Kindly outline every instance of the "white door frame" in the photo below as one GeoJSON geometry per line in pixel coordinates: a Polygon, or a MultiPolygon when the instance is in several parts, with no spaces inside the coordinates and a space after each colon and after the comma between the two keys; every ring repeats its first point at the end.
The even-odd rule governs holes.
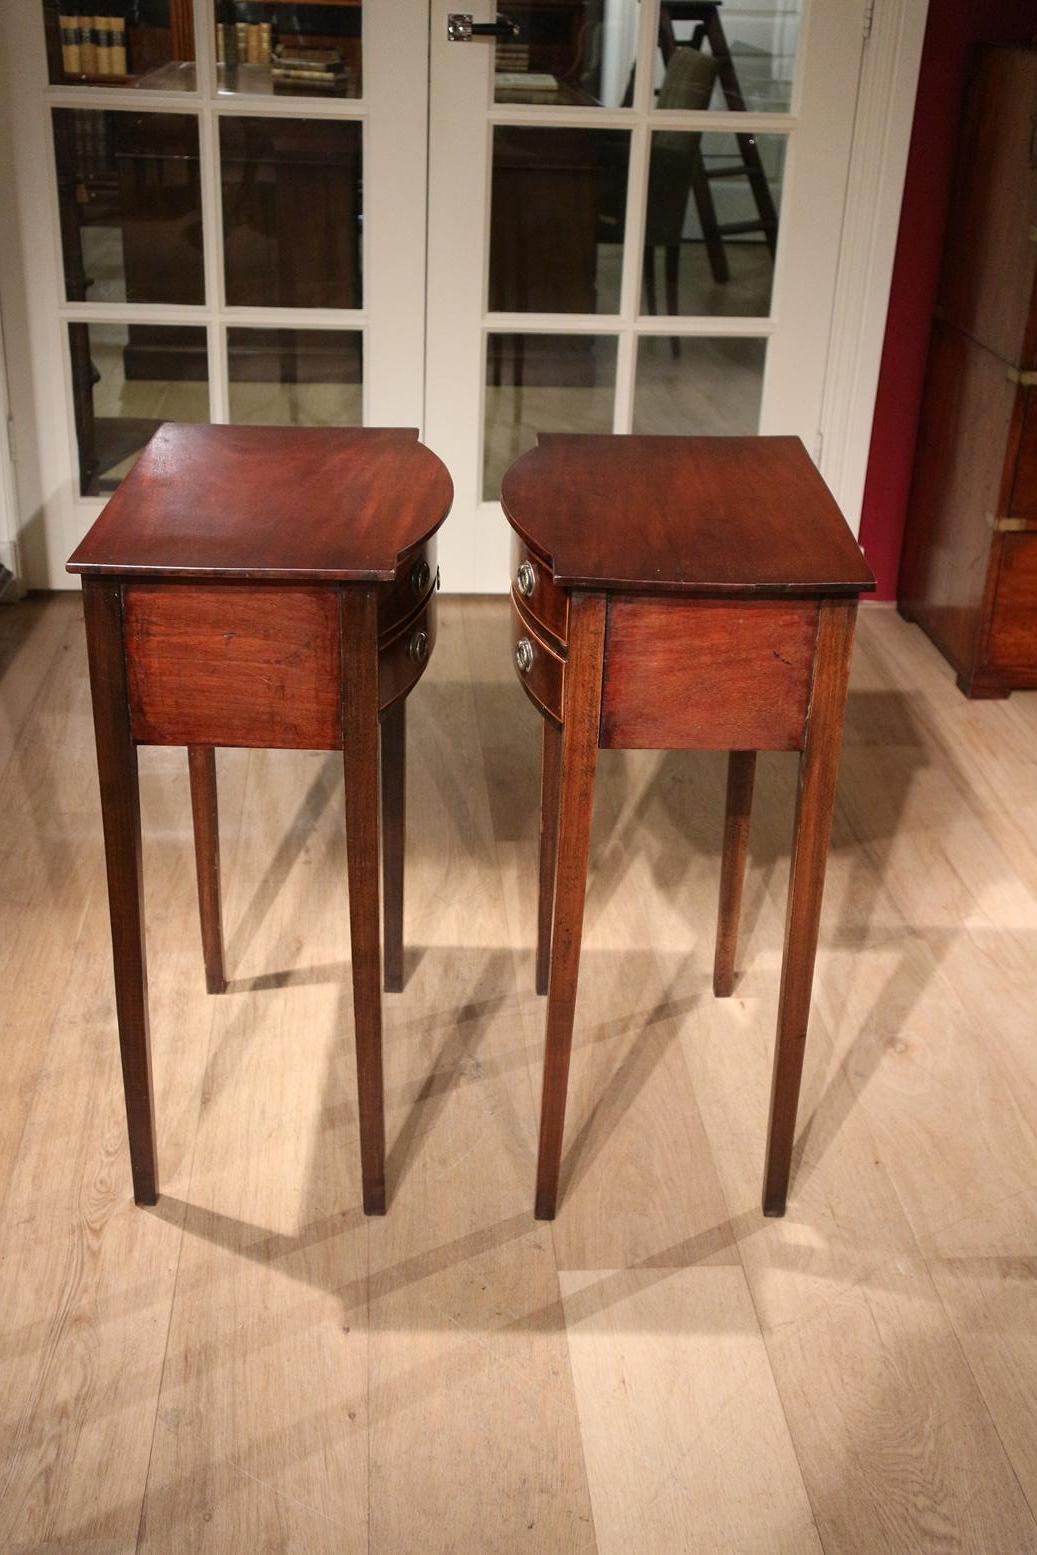
{"type": "Polygon", "coordinates": [[[870,23],[864,55],[846,200],[824,396],[820,424],[819,467],[855,533],[859,530],[890,292],[929,0],[871,0],[870,23]]]}
{"type": "Polygon", "coordinates": [[[178,324],[208,327],[210,419],[218,424],[229,419],[225,331],[234,325],[364,330],[363,423],[420,427],[423,419],[428,0],[376,0],[363,8],[363,98],[322,100],[240,93],[218,96],[210,0],[194,0],[197,92],[49,84],[40,0],[0,0],[0,112],[5,118],[0,147],[10,150],[0,171],[0,294],[10,326],[8,345],[21,504],[20,555],[29,586],[54,588],[78,586],[64,571],[64,561],[100,511],[105,499],[80,497],[67,330],[69,322],[178,324]],[[204,304],[185,306],[65,301],[51,118],[55,107],[165,112],[198,116],[206,295],[204,304]],[[221,195],[217,155],[218,120],[231,115],[359,121],[363,128],[363,307],[357,310],[227,306],[223,284],[221,195]]]}

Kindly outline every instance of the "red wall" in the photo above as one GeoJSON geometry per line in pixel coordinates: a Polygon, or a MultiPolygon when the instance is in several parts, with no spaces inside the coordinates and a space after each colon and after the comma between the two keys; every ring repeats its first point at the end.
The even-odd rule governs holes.
{"type": "Polygon", "coordinates": [[[932,313],[935,303],[967,59],[971,47],[978,42],[1031,42],[1037,40],[1037,14],[1033,0],[930,0],[900,223],[863,502],[860,540],[878,580],[877,598],[894,599],[909,494],[932,313]]]}

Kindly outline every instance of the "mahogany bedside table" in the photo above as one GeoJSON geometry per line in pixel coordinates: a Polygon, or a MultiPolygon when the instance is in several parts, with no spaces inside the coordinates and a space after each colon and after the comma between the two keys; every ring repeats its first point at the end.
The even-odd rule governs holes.
{"type": "Polygon", "coordinates": [[[400,989],[403,975],[404,699],[422,673],[434,645],[436,572],[433,536],[449,510],[453,490],[447,470],[410,430],[270,428],[167,424],[157,432],[67,564],[82,579],[105,843],[119,1033],[135,1201],[153,1205],[159,1194],[149,1031],[137,759],[138,744],[188,746],[205,970],[210,993],[225,989],[214,747],[219,745],[343,751],[348,874],[364,1211],[385,1213],[379,902],[379,722],[381,738],[386,989],[400,989]]]}
{"type": "Polygon", "coordinates": [[[763,1195],[764,1214],[781,1216],[785,1209],[858,595],[875,582],[842,515],[798,439],[635,437],[546,434],[504,474],[501,502],[514,531],[513,626],[516,665],[525,691],[544,716],[536,991],[547,994],[546,1039],[535,1212],[543,1220],[555,1215],[580,952],[597,749],[724,749],[730,751],[714,979],[715,995],[731,994],[756,751],[793,750],[801,752],[763,1195]]]}

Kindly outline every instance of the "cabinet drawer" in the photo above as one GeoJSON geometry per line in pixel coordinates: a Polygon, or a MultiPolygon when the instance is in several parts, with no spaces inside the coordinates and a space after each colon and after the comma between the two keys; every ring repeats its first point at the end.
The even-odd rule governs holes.
{"type": "Polygon", "coordinates": [[[387,586],[379,601],[378,616],[379,636],[384,639],[395,631],[435,588],[437,575],[436,542],[432,538],[399,564],[396,580],[387,586]]]}
{"type": "Polygon", "coordinates": [[[516,534],[512,537],[512,587],[525,609],[545,632],[552,636],[563,646],[567,644],[568,592],[555,584],[550,569],[516,534]]]}
{"type": "Polygon", "coordinates": [[[379,644],[379,704],[382,711],[407,694],[423,673],[435,645],[436,633],[436,600],[433,592],[422,607],[407,621],[396,635],[379,644]]]}
{"type": "Polygon", "coordinates": [[[1007,669],[1037,666],[1037,532],[1003,535],[1000,567],[992,615],[987,661],[990,665],[1007,669]]]}
{"type": "Polygon", "coordinates": [[[516,671],[524,690],[539,710],[560,725],[562,710],[562,686],[564,662],[535,631],[530,620],[513,599],[512,604],[512,646],[516,671]]]}

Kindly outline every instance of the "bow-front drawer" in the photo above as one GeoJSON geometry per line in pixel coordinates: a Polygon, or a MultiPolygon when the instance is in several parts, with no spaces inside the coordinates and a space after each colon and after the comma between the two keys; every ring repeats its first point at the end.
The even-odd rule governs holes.
{"type": "Polygon", "coordinates": [[[512,644],[515,667],[524,690],[538,708],[557,723],[561,723],[564,661],[535,630],[531,620],[513,600],[512,605],[512,644]]]}
{"type": "Polygon", "coordinates": [[[394,636],[379,643],[379,706],[383,712],[401,697],[407,694],[423,673],[435,643],[436,635],[436,599],[433,591],[422,607],[410,618],[394,636]]]}
{"type": "Polygon", "coordinates": [[[545,632],[564,648],[567,642],[569,596],[567,591],[554,583],[550,567],[514,534],[512,540],[512,588],[524,608],[545,632]]]}
{"type": "Polygon", "coordinates": [[[436,539],[430,539],[400,562],[395,580],[386,586],[379,601],[378,616],[379,637],[383,640],[392,634],[437,587],[436,539]]]}

